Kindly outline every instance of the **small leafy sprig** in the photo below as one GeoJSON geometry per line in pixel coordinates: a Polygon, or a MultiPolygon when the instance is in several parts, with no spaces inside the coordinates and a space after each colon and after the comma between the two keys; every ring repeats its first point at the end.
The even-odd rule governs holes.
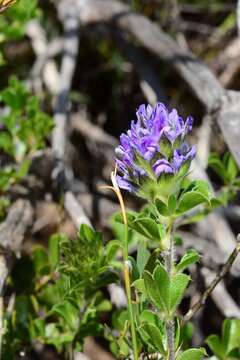
{"type": "Polygon", "coordinates": [[[240,330],[240,319],[227,319],[223,322],[221,338],[219,335],[211,335],[207,337],[206,342],[209,347],[213,352],[214,356],[209,359],[214,360],[232,360],[240,358],[240,336],[239,338],[240,330]]]}
{"type": "Polygon", "coordinates": [[[82,225],[76,238],[71,240],[61,234],[56,234],[51,237],[47,249],[40,245],[35,246],[31,257],[24,256],[16,262],[11,275],[10,284],[17,292],[12,314],[5,313],[5,333],[3,347],[3,355],[5,359],[14,359],[20,350],[31,351],[31,344],[36,341],[45,344],[53,345],[59,353],[65,353],[65,357],[71,359],[74,351],[82,351],[84,338],[88,336],[104,336],[105,327],[100,321],[100,314],[108,312],[113,308],[110,301],[103,296],[102,288],[109,284],[118,280],[118,276],[112,267],[111,262],[115,254],[112,247],[103,248],[103,236],[86,225],[82,225]]]}
{"type": "Polygon", "coordinates": [[[27,174],[31,161],[31,156],[35,151],[44,147],[47,135],[50,133],[53,127],[53,121],[50,116],[41,111],[39,101],[36,96],[31,95],[20,81],[15,77],[11,77],[9,81],[9,86],[0,92],[0,100],[4,104],[5,109],[0,121],[3,130],[0,133],[0,149],[6,156],[5,164],[2,164],[1,170],[0,191],[6,191],[10,185],[20,180],[27,174]]]}

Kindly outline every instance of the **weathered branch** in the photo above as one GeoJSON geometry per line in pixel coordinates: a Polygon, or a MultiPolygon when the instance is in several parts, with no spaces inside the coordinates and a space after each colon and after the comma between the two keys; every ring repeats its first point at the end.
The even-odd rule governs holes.
{"type": "Polygon", "coordinates": [[[238,255],[240,251],[240,237],[238,234],[238,238],[236,247],[231,254],[228,259],[226,263],[222,268],[221,270],[206,289],[201,297],[201,299],[196,303],[194,305],[186,314],[183,319],[182,322],[183,325],[189,321],[190,321],[193,316],[204,306],[206,301],[209,296],[213,291],[220,281],[222,281],[224,277],[230,269],[233,263],[238,255]]]}
{"type": "MultiPolygon", "coordinates": [[[[215,288],[213,292],[210,295],[211,298],[216,306],[220,311],[223,316],[226,317],[240,318],[240,309],[239,305],[235,302],[225,285],[223,281],[221,281],[215,288]]],[[[201,271],[202,275],[203,275],[206,286],[209,286],[214,279],[215,279],[217,275],[216,272],[212,271],[207,268],[202,268],[201,271]]]]}
{"type": "Polygon", "coordinates": [[[166,34],[155,24],[143,15],[133,12],[130,7],[116,0],[75,0],[78,7],[79,16],[82,24],[106,23],[128,33],[144,47],[161,60],[166,62],[181,76],[193,93],[203,105],[206,109],[207,113],[212,114],[219,125],[227,144],[235,157],[238,164],[240,167],[240,148],[238,145],[240,134],[239,118],[240,108],[240,94],[237,92],[224,90],[221,85],[210,69],[195,57],[191,52],[180,48],[178,44],[171,37],[166,34]]]}
{"type": "Polygon", "coordinates": [[[221,96],[224,91],[220,84],[211,71],[190,52],[182,49],[179,46],[171,37],[166,34],[155,24],[143,15],[133,12],[129,6],[125,5],[118,1],[112,0],[75,0],[78,5],[80,19],[83,24],[103,22],[107,23],[129,33],[143,46],[154,54],[161,60],[165,61],[177,71],[188,84],[197,97],[206,107],[210,112],[218,107],[221,96]]]}
{"type": "Polygon", "coordinates": [[[79,43],[79,19],[76,13],[76,8],[73,1],[67,2],[61,1],[58,6],[59,16],[62,21],[64,29],[63,47],[64,51],[61,64],[60,75],[60,82],[54,118],[55,122],[55,126],[52,137],[52,148],[55,165],[52,176],[54,181],[58,183],[61,182],[64,187],[66,184],[66,166],[65,162],[66,146],[68,131],[67,127],[68,107],[68,98],[76,65],[79,43]]]}
{"type": "Polygon", "coordinates": [[[32,209],[29,201],[25,200],[19,199],[10,207],[6,220],[0,224],[0,245],[3,250],[18,253],[20,250],[23,239],[27,228],[31,225],[32,221],[32,209]]]}

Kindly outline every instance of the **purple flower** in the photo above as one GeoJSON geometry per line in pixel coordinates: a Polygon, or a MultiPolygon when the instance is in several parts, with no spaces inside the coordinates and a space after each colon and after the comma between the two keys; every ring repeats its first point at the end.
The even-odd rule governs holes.
{"type": "Polygon", "coordinates": [[[135,192],[136,190],[132,184],[131,183],[131,182],[118,175],[116,176],[118,185],[121,189],[126,190],[130,192],[135,192]]]}
{"type": "Polygon", "coordinates": [[[159,159],[161,160],[157,160],[153,166],[153,169],[156,176],[159,177],[159,175],[164,174],[162,173],[168,174],[172,174],[174,173],[174,169],[170,163],[167,160],[163,159],[159,159]]]}
{"type": "Polygon", "coordinates": [[[190,160],[190,161],[194,158],[196,154],[196,149],[194,145],[191,149],[185,142],[184,144],[182,144],[180,148],[174,151],[172,163],[175,170],[176,171],[178,171],[183,164],[190,160]]]}
{"type": "MultiPolygon", "coordinates": [[[[146,183],[159,183],[163,174],[167,174],[171,177],[177,177],[184,164],[188,162],[189,164],[194,157],[196,152],[195,147],[190,148],[184,141],[188,132],[192,130],[193,118],[188,116],[185,122],[179,115],[175,108],[169,112],[165,105],[158,102],[154,108],[149,105],[141,105],[136,112],[137,120],[131,122],[130,128],[127,133],[120,136],[120,144],[116,149],[118,175],[117,180],[120,188],[133,192],[141,192],[146,183]]],[[[151,187],[147,186],[148,190],[151,187]]]]}

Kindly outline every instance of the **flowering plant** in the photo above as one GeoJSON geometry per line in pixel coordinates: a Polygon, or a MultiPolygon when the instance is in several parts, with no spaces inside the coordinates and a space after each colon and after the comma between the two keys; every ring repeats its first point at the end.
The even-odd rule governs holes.
{"type": "Polygon", "coordinates": [[[202,305],[197,304],[182,319],[179,315],[178,309],[191,277],[184,272],[187,267],[199,261],[200,257],[195,250],[189,250],[178,262],[175,255],[175,233],[180,225],[193,222],[197,215],[206,215],[217,203],[217,199],[213,198],[207,182],[201,181],[190,181],[187,176],[190,171],[191,162],[196,154],[196,146],[189,146],[186,141],[187,134],[192,130],[193,120],[190,116],[184,121],[175,109],[168,111],[164,104],[159,103],[154,107],[141,105],[136,112],[137,121],[132,121],[131,126],[127,133],[120,136],[120,144],[116,149],[116,170],[112,177],[113,186],[121,204],[122,216],[115,219],[125,225],[125,240],[121,244],[123,249],[125,282],[128,304],[128,320],[125,324],[124,336],[118,341],[119,351],[118,355],[127,359],[132,350],[134,360],[141,358],[154,358],[170,360],[200,360],[206,355],[205,349],[187,349],[182,348],[181,326],[187,322],[202,305]],[[140,213],[126,212],[120,189],[126,190],[146,200],[147,204],[140,213]],[[144,244],[140,241],[136,260],[128,256],[129,234],[129,227],[144,238],[144,244]],[[156,249],[152,254],[147,249],[149,240],[156,249]],[[133,288],[136,294],[133,296],[133,288]],[[129,341],[132,345],[130,350],[129,341]],[[129,334],[127,331],[129,325],[129,334]]]}

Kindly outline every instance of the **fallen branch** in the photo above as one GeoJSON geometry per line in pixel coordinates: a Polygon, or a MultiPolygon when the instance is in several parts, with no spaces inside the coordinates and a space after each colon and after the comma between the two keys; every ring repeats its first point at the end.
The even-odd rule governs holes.
{"type": "Polygon", "coordinates": [[[42,85],[41,74],[45,84],[52,94],[56,94],[58,90],[59,86],[59,78],[58,74],[57,65],[52,58],[54,56],[62,50],[63,45],[61,40],[54,41],[50,44],[48,44],[47,37],[45,32],[38,20],[33,20],[28,23],[26,31],[31,41],[32,47],[36,55],[36,59],[31,72],[30,84],[36,92],[42,89],[42,85]]]}
{"type": "Polygon", "coordinates": [[[68,191],[69,192],[66,192],[64,199],[64,205],[66,210],[73,221],[73,222],[77,229],[79,229],[82,224],[85,224],[91,227],[92,227],[91,223],[89,219],[86,215],[82,207],[75,197],[72,192],[68,191]]]}
{"type": "Polygon", "coordinates": [[[64,189],[66,185],[67,174],[65,161],[66,155],[66,146],[68,135],[67,121],[68,119],[68,98],[72,83],[72,81],[76,66],[79,43],[79,19],[76,14],[76,8],[73,1],[68,2],[66,3],[62,1],[58,5],[59,16],[63,24],[64,31],[63,42],[63,55],[61,64],[60,75],[59,74],[60,80],[59,89],[54,117],[55,125],[52,136],[52,147],[54,162],[55,163],[52,175],[53,180],[58,187],[61,184],[64,189]]]}
{"type": "MultiPolygon", "coordinates": [[[[210,294],[211,298],[216,306],[220,311],[224,317],[231,318],[240,318],[240,309],[238,305],[229,293],[223,281],[221,281],[216,287],[212,293],[210,294]]],[[[216,277],[216,272],[212,271],[207,268],[203,268],[202,270],[201,268],[201,273],[203,274],[206,285],[209,286],[216,277]]]]}
{"type": "Polygon", "coordinates": [[[82,24],[91,24],[104,23],[128,33],[144,47],[161,60],[166,62],[181,76],[193,93],[206,109],[207,113],[211,114],[220,127],[226,142],[240,167],[240,149],[239,145],[240,129],[239,123],[240,103],[240,96],[239,92],[225,90],[209,68],[196,58],[191,52],[181,48],[170,36],[166,34],[155,24],[146,17],[140,14],[133,12],[130,7],[118,1],[112,0],[74,0],[78,8],[78,13],[82,24]]]}
{"type": "Polygon", "coordinates": [[[237,244],[235,248],[229,257],[226,263],[222,268],[220,272],[218,273],[214,279],[206,289],[198,302],[194,304],[192,308],[186,313],[182,320],[182,325],[186,324],[187,322],[191,320],[194,315],[204,306],[206,301],[209,296],[213,291],[220,281],[222,281],[224,277],[230,269],[234,261],[238,255],[240,251],[240,235],[238,235],[237,242],[237,244]]]}

